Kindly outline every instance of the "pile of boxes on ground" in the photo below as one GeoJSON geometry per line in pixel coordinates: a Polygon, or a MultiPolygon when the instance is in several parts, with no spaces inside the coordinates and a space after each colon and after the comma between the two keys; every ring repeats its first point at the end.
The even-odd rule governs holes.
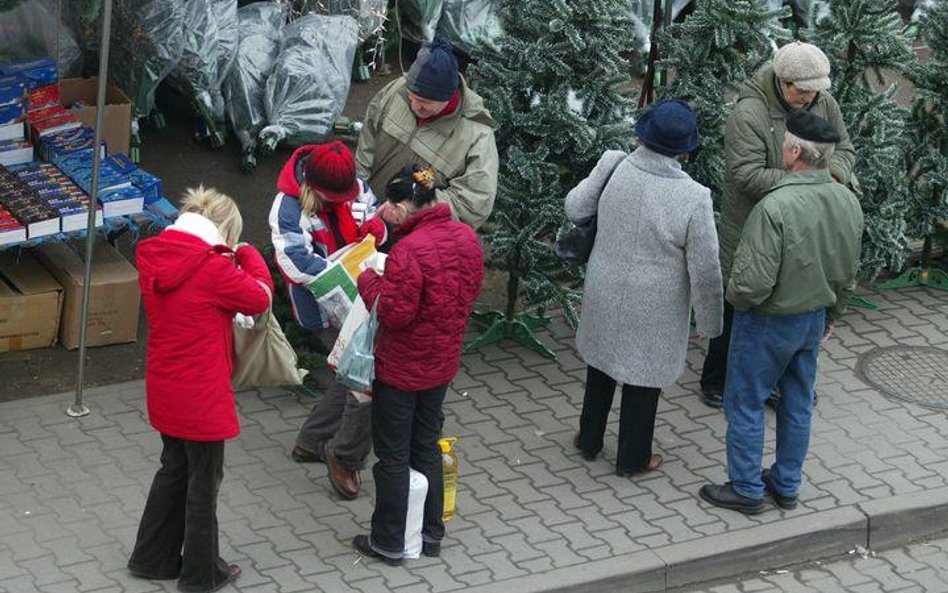
{"type": "MultiPolygon", "coordinates": [[[[43,58],[0,64],[0,352],[50,347],[58,342],[70,349],[78,347],[84,274],[83,245],[64,242],[61,233],[84,230],[87,226],[94,144],[94,124],[97,80],[93,79],[58,79],[54,61],[43,58]],[[13,246],[26,240],[32,249],[18,249],[13,246]]],[[[149,204],[163,199],[160,180],[126,159],[130,135],[131,104],[117,88],[110,86],[106,97],[96,225],[111,217],[136,214],[149,204]]],[[[86,344],[92,346],[136,341],[140,304],[137,270],[107,242],[97,239],[94,251],[86,344]]]]}
{"type": "MultiPolygon", "coordinates": [[[[95,81],[80,79],[59,80],[55,62],[47,57],[0,64],[0,246],[7,245],[86,228],[92,183],[94,131],[89,125],[94,119],[95,81]]],[[[147,205],[163,198],[160,179],[139,168],[126,157],[130,133],[131,105],[115,87],[109,89],[105,116],[99,173],[99,190],[96,219],[98,227],[108,218],[137,214],[147,205]]]]}

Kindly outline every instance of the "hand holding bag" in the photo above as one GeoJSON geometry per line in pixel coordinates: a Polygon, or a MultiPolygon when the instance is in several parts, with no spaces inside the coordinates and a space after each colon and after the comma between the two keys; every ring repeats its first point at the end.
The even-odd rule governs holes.
{"type": "Polygon", "coordinates": [[[351,339],[339,359],[336,371],[336,377],[339,382],[356,391],[367,393],[371,391],[375,373],[374,341],[378,326],[377,313],[378,297],[372,307],[370,315],[355,330],[351,339]]]}
{"type": "Polygon", "coordinates": [[[270,387],[300,385],[307,371],[298,368],[298,359],[294,349],[287,339],[272,312],[272,295],[267,287],[261,284],[270,296],[270,306],[267,311],[256,317],[253,327],[243,327],[235,324],[233,328],[233,368],[231,378],[233,388],[237,390],[258,387],[270,387]]]}

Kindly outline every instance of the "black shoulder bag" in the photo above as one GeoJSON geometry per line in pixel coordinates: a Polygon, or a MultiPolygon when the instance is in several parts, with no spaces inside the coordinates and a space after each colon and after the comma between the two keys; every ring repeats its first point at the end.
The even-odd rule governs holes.
{"type": "MultiPolygon", "coordinates": [[[[581,266],[587,263],[594,245],[597,231],[597,221],[598,215],[594,214],[591,218],[576,225],[561,236],[556,242],[554,248],[555,255],[567,265],[576,266],[581,266]]],[[[605,190],[617,168],[626,158],[622,158],[616,163],[602,187],[600,194],[605,190]]]]}

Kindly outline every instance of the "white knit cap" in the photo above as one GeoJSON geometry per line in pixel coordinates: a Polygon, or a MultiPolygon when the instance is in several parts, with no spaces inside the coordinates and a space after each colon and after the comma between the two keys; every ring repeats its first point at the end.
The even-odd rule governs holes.
{"type": "Polygon", "coordinates": [[[778,78],[784,81],[791,82],[800,89],[806,91],[822,91],[828,89],[831,83],[829,76],[830,72],[830,63],[825,54],[817,47],[811,44],[796,41],[783,46],[777,50],[773,62],[773,71],[778,78]]]}

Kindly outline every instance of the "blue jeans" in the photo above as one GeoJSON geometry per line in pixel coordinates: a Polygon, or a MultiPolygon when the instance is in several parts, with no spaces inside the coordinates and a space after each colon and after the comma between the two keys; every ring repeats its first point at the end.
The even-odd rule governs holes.
{"type": "Polygon", "coordinates": [[[770,469],[776,493],[789,497],[796,496],[801,482],[802,467],[809,443],[818,353],[824,329],[825,309],[794,315],[773,315],[744,311],[735,311],[729,349],[724,399],[724,408],[728,423],[727,436],[727,460],[729,477],[735,491],[740,495],[758,500],[763,498],[764,488],[760,475],[763,454],[766,400],[775,387],[779,387],[781,395],[777,410],[776,461],[770,469]]]}

